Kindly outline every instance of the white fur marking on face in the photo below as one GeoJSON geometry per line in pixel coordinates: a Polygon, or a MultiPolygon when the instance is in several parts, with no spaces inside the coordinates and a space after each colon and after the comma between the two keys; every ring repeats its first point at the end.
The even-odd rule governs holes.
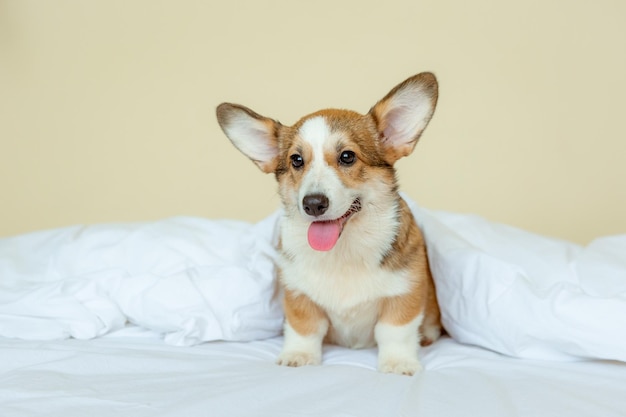
{"type": "Polygon", "coordinates": [[[332,152],[339,135],[332,132],[323,116],[316,116],[304,121],[298,132],[301,139],[311,147],[312,156],[310,161],[306,161],[310,166],[301,183],[298,196],[299,202],[308,194],[319,193],[326,195],[331,203],[325,215],[322,219],[326,220],[335,219],[343,215],[348,209],[354,200],[354,196],[346,192],[345,188],[333,167],[329,166],[324,157],[325,150],[332,152]]]}
{"type": "Polygon", "coordinates": [[[299,130],[300,137],[312,146],[315,156],[323,156],[323,151],[324,147],[331,135],[331,131],[325,119],[321,116],[317,116],[305,121],[299,130]]]}

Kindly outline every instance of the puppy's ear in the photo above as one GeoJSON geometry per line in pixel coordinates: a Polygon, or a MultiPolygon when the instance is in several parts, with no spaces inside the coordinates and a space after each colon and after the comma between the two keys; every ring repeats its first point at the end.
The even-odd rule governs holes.
{"type": "Polygon", "coordinates": [[[425,72],[409,78],[394,88],[370,110],[369,114],[373,116],[377,124],[379,135],[385,154],[385,159],[388,163],[392,164],[400,158],[409,155],[413,150],[418,140],[431,118],[436,106],[438,95],[438,85],[434,74],[425,72]]]}
{"type": "Polygon", "coordinates": [[[216,112],[218,123],[226,135],[234,145],[238,149],[255,163],[263,172],[268,173],[274,172],[277,166],[278,148],[278,131],[281,125],[280,123],[271,119],[261,116],[248,108],[240,105],[227,103],[222,103],[217,107],[216,112]]]}

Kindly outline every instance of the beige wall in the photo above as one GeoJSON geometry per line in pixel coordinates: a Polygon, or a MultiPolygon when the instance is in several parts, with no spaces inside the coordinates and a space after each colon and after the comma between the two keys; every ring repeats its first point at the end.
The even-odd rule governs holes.
{"type": "Polygon", "coordinates": [[[471,212],[533,231],[583,242],[600,235],[626,233],[626,120],[626,2],[616,0],[574,1],[362,1],[81,1],[0,0],[0,236],[79,223],[150,220],[178,214],[260,220],[278,205],[273,177],[265,176],[233,148],[216,125],[213,108],[222,101],[240,102],[287,124],[320,107],[345,107],[364,112],[398,82],[418,71],[431,70],[439,76],[440,105],[415,154],[399,163],[401,188],[427,208],[471,212]]]}

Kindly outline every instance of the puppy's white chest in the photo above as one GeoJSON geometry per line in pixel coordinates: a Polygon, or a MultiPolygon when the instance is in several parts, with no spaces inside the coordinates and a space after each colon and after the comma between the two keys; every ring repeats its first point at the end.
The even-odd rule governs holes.
{"type": "Polygon", "coordinates": [[[282,273],[282,282],[290,289],[305,294],[324,309],[330,312],[342,313],[364,304],[375,302],[382,298],[399,295],[407,292],[410,288],[409,281],[403,272],[385,270],[377,266],[351,263],[347,264],[320,257],[316,260],[307,259],[307,262],[285,262],[281,265],[282,273]]]}
{"type": "Polygon", "coordinates": [[[330,342],[348,347],[359,348],[374,346],[374,327],[378,318],[379,304],[382,298],[404,294],[410,290],[410,281],[405,273],[396,271],[388,271],[375,264],[348,262],[338,256],[331,256],[327,253],[312,257],[308,256],[297,260],[284,260],[281,265],[282,273],[282,283],[291,290],[304,294],[323,308],[330,321],[330,325],[328,337],[330,342]]]}
{"type": "Polygon", "coordinates": [[[327,312],[330,323],[330,325],[327,337],[329,342],[343,346],[354,348],[365,348],[375,346],[374,328],[378,319],[379,302],[368,302],[349,309],[338,311],[331,311],[327,312]]]}

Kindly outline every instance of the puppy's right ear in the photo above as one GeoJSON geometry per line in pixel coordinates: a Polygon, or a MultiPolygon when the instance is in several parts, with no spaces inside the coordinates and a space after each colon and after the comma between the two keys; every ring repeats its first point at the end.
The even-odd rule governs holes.
{"type": "Polygon", "coordinates": [[[234,145],[238,149],[249,158],[265,173],[271,173],[276,170],[278,159],[278,130],[282,124],[278,122],[260,115],[248,108],[240,105],[228,103],[222,103],[217,107],[216,112],[218,123],[226,135],[234,145]]]}

